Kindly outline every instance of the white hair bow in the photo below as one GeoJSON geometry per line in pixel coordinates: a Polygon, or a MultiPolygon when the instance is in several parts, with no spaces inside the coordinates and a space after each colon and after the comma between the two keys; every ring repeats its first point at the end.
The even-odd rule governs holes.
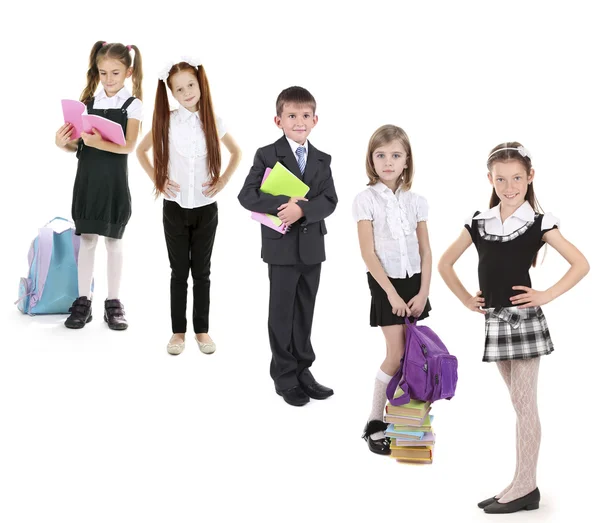
{"type": "Polygon", "coordinates": [[[164,66],[159,73],[158,78],[163,82],[167,80],[170,71],[174,65],[183,62],[187,63],[193,67],[197,69],[202,63],[201,61],[192,57],[186,56],[182,56],[179,60],[170,62],[164,66]]]}

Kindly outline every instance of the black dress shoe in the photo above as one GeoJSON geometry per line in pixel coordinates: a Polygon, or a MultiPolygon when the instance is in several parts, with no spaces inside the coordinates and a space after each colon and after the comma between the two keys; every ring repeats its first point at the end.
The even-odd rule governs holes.
{"type": "Polygon", "coordinates": [[[67,328],[74,329],[81,329],[92,320],[92,316],[91,301],[85,297],[78,297],[73,303],[69,310],[70,315],[64,323],[67,328]]]}
{"type": "Polygon", "coordinates": [[[377,440],[373,440],[370,436],[380,431],[385,432],[388,425],[384,422],[380,420],[370,420],[366,425],[362,437],[368,442],[368,446],[371,451],[377,454],[384,455],[391,455],[390,443],[390,439],[387,437],[377,440]]]}
{"type": "Polygon", "coordinates": [[[105,303],[104,320],[112,330],[124,330],[128,328],[128,324],[125,318],[125,312],[122,303],[117,299],[106,299],[105,303]]]}
{"type": "Polygon", "coordinates": [[[484,511],[489,514],[500,514],[513,513],[522,510],[535,510],[539,508],[539,504],[541,497],[539,489],[537,487],[535,490],[522,497],[507,503],[499,503],[497,500],[484,508],[484,511]]]}
{"type": "Polygon", "coordinates": [[[313,399],[320,400],[326,399],[334,394],[333,390],[322,385],[315,381],[309,384],[305,384],[300,381],[300,386],[306,395],[313,399]]]}
{"type": "Polygon", "coordinates": [[[283,397],[284,401],[289,404],[295,406],[302,406],[308,403],[310,400],[309,396],[306,395],[299,385],[285,390],[281,390],[275,389],[277,394],[283,397]]]}
{"type": "Polygon", "coordinates": [[[482,509],[489,505],[490,505],[498,500],[499,499],[495,497],[491,497],[478,503],[478,505],[477,506],[482,509]]]}

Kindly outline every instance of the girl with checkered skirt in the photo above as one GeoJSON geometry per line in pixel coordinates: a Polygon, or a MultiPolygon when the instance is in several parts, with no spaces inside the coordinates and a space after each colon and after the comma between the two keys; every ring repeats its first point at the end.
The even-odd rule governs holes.
{"type": "Polygon", "coordinates": [[[467,308],[485,315],[485,346],[483,361],[496,363],[509,391],[517,416],[517,464],[513,481],[497,495],[477,504],[488,513],[505,513],[537,509],[540,501],[540,493],[536,483],[536,473],[541,434],[536,398],[540,356],[550,354],[554,349],[542,307],[576,285],[589,271],[588,262],[578,249],[565,239],[558,229],[559,220],[550,214],[542,214],[536,199],[533,186],[534,173],[529,152],[519,142],[509,142],[495,146],[487,160],[488,178],[493,187],[489,210],[472,214],[466,221],[463,232],[444,254],[439,263],[440,274],[448,286],[467,308]],[[531,289],[529,268],[536,265],[538,251],[546,243],[555,248],[571,265],[570,269],[555,285],[543,291],[531,289]],[[471,244],[475,245],[479,258],[478,272],[480,289],[473,297],[464,287],[452,267],[471,244]]]}

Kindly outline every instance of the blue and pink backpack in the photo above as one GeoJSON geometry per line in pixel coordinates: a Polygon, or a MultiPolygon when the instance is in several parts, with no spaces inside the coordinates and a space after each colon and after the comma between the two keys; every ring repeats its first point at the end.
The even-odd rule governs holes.
{"type": "Polygon", "coordinates": [[[15,303],[20,311],[30,315],[53,314],[67,314],[73,302],[78,296],[78,277],[77,264],[80,242],[80,237],[75,235],[74,223],[61,217],[56,217],[39,230],[38,235],[32,242],[28,255],[29,269],[28,277],[20,279],[18,299],[15,303]]]}

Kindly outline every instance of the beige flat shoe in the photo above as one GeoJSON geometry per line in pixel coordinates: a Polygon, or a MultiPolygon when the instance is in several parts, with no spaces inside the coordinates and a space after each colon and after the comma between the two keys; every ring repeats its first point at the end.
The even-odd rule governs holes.
{"type": "Polygon", "coordinates": [[[195,339],[201,352],[205,354],[211,354],[215,352],[216,348],[216,343],[212,342],[207,343],[201,342],[196,338],[195,339]]]}
{"type": "Polygon", "coordinates": [[[167,346],[167,352],[172,355],[178,355],[182,353],[185,347],[185,342],[181,342],[177,341],[178,342],[169,342],[167,346]]]}

